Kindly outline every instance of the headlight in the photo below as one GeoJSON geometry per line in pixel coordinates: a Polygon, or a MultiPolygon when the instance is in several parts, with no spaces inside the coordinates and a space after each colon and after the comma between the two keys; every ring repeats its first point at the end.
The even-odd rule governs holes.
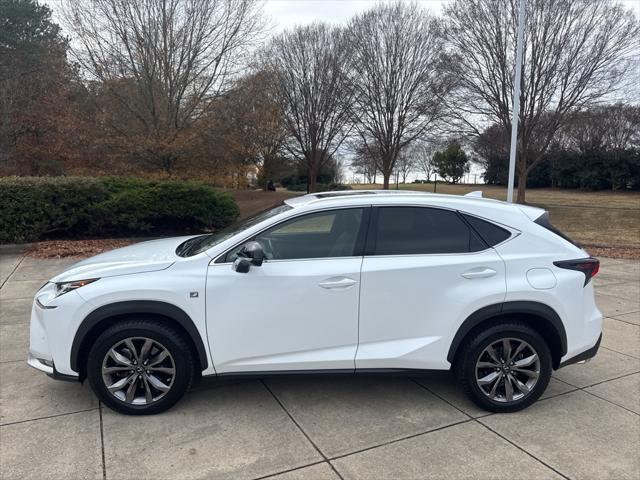
{"type": "Polygon", "coordinates": [[[55,297],[58,297],[73,290],[75,290],[79,288],[94,282],[98,280],[98,277],[93,279],[80,280],[69,282],[55,283],[55,297]]]}

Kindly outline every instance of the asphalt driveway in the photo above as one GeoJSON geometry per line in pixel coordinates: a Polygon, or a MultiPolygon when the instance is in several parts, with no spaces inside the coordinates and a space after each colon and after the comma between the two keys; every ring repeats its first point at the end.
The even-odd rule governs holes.
{"type": "Polygon", "coordinates": [[[169,412],[156,416],[135,418],[116,414],[99,403],[86,385],[54,381],[26,366],[29,314],[32,295],[48,278],[75,261],[26,259],[19,251],[3,248],[0,255],[0,478],[68,479],[101,478],[113,479],[218,478],[336,479],[505,478],[640,479],[640,262],[604,259],[596,282],[597,302],[605,317],[603,344],[597,358],[585,365],[571,366],[556,372],[543,399],[521,413],[500,415],[488,414],[469,403],[447,375],[431,377],[299,377],[238,381],[204,381],[169,412]]]}

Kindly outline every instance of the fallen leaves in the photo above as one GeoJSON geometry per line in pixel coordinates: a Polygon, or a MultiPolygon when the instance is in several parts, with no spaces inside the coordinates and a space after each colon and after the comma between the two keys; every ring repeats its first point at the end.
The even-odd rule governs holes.
{"type": "Polygon", "coordinates": [[[130,239],[117,239],[110,238],[106,239],[80,240],[64,240],[46,241],[34,243],[25,253],[30,257],[47,259],[56,258],[79,257],[87,257],[96,255],[111,250],[129,245],[136,242],[136,240],[130,239]]]}
{"type": "Polygon", "coordinates": [[[591,246],[586,245],[582,247],[591,255],[595,257],[604,257],[618,259],[625,259],[640,260],[640,249],[628,247],[629,248],[617,247],[591,246]]]}
{"type": "MultiPolygon", "coordinates": [[[[130,239],[118,239],[108,238],[106,239],[80,240],[64,240],[46,241],[34,243],[27,252],[27,255],[36,258],[55,258],[78,257],[86,257],[96,255],[100,253],[129,245],[140,240],[130,239]]],[[[627,248],[585,245],[584,248],[592,255],[596,257],[603,257],[623,259],[631,259],[636,260],[640,259],[640,249],[636,248],[627,248]]]]}

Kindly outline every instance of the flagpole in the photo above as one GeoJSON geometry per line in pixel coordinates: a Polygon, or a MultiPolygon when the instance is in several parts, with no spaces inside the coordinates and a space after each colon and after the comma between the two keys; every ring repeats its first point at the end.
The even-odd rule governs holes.
{"type": "Polygon", "coordinates": [[[525,18],[525,9],[524,0],[519,0],[518,28],[517,32],[516,59],[514,89],[511,136],[507,198],[507,202],[513,202],[513,197],[516,157],[518,121],[520,106],[520,94],[523,50],[523,39],[525,18]]]}

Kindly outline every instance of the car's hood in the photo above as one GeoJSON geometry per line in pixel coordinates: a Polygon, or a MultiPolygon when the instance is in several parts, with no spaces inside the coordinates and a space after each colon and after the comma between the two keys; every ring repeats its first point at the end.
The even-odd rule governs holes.
{"type": "Polygon", "coordinates": [[[52,278],[51,282],[61,282],[113,276],[162,270],[168,267],[180,258],[175,252],[177,246],[192,236],[183,236],[142,242],[100,254],[86,259],[75,264],[60,274],[52,278]]]}

